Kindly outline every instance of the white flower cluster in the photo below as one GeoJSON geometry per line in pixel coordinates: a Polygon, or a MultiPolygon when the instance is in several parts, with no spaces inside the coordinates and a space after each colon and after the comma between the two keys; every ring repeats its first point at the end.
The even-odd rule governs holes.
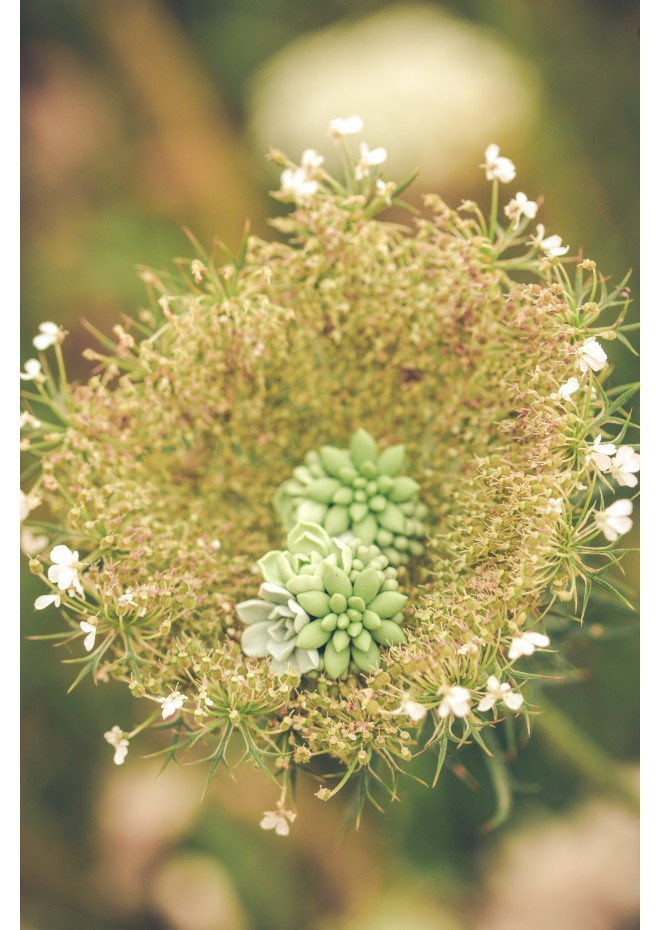
{"type": "MultiPolygon", "coordinates": [[[[596,372],[601,371],[607,363],[607,355],[601,344],[591,335],[576,350],[576,366],[582,375],[587,374],[591,371],[596,372]]],[[[578,377],[572,376],[556,390],[551,396],[552,399],[559,401],[572,399],[572,395],[580,389],[581,383],[578,377]]]]}
{"type": "MultiPolygon", "coordinates": [[[[508,158],[500,155],[500,147],[492,142],[485,150],[485,162],[481,166],[485,171],[487,180],[506,184],[511,182],[516,176],[516,169],[514,163],[508,158]]],[[[514,232],[521,226],[524,220],[531,220],[536,217],[538,210],[538,204],[534,201],[530,201],[525,193],[519,191],[515,196],[504,208],[504,213],[512,221],[514,232]]],[[[544,224],[538,224],[536,228],[536,235],[531,237],[529,244],[535,248],[544,252],[546,257],[550,259],[556,259],[566,254],[569,250],[569,246],[563,244],[561,237],[555,234],[546,236],[544,224]]]]}
{"type": "MultiPolygon", "coordinates": [[[[306,149],[302,154],[300,167],[285,168],[280,177],[280,191],[284,198],[302,205],[309,204],[319,189],[321,174],[320,169],[326,159],[313,149],[306,149]]],[[[360,154],[354,170],[355,180],[362,181],[370,178],[372,169],[384,164],[387,159],[387,151],[382,147],[371,149],[362,141],[359,147],[360,154]]],[[[328,128],[328,136],[336,144],[341,143],[346,136],[356,134],[362,131],[364,127],[362,119],[357,115],[346,118],[339,118],[332,120],[328,128]]],[[[376,188],[379,193],[383,193],[383,181],[377,178],[376,188]]]]}
{"type": "Polygon", "coordinates": [[[635,487],[639,483],[636,474],[640,469],[640,455],[634,451],[633,446],[625,445],[618,447],[613,443],[602,443],[602,434],[599,434],[591,447],[587,450],[586,457],[587,462],[593,464],[600,472],[610,474],[615,481],[622,487],[635,487]]]}

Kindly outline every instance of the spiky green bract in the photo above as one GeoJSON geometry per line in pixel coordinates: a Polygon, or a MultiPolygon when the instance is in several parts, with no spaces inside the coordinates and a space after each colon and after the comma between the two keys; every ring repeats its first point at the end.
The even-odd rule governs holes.
{"type": "Polygon", "coordinates": [[[421,556],[424,548],[421,541],[427,532],[423,521],[428,515],[428,508],[419,501],[420,486],[413,478],[399,474],[405,462],[405,447],[400,444],[384,448],[380,453],[373,437],[361,427],[353,435],[349,449],[326,445],[305,455],[304,464],[294,468],[293,477],[282,483],[273,500],[286,529],[300,520],[309,520],[321,524],[333,537],[351,532],[369,546],[376,542],[393,566],[406,563],[411,556],[421,556]]]}
{"type": "Polygon", "coordinates": [[[375,544],[369,547],[356,538],[343,542],[331,538],[321,526],[301,521],[288,534],[288,550],[270,552],[258,562],[264,582],[259,592],[259,598],[236,605],[239,617],[248,627],[241,636],[242,650],[249,656],[270,657],[271,667],[276,672],[300,675],[321,670],[331,679],[345,678],[349,671],[371,673],[381,665],[381,647],[405,643],[406,636],[400,626],[404,618],[403,608],[408,598],[398,590],[397,571],[375,544]]]}
{"type": "Polygon", "coordinates": [[[475,741],[497,756],[486,741],[513,710],[504,702],[504,684],[525,697],[521,717],[536,700],[536,675],[562,676],[562,637],[579,631],[584,601],[598,594],[607,619],[620,584],[612,570],[624,553],[617,543],[606,544],[593,517],[616,493],[588,456],[594,441],[621,443],[631,423],[627,408],[636,386],[611,383],[611,367],[584,370],[586,340],[627,340],[626,291],[609,285],[586,260],[576,267],[545,255],[521,228],[489,222],[469,203],[458,214],[433,196],[412,231],[373,218],[386,201],[369,178],[340,184],[323,178],[309,203],[276,224],[288,242],[247,238],[236,262],[196,251],[205,271],[143,272],[151,297],[129,332],[119,327],[90,356],[100,367],[85,384],[68,384],[58,345],[41,356],[44,380],[23,380],[26,409],[22,446],[27,460],[24,490],[34,503],[30,522],[51,544],[79,552],[77,572],[85,597],[48,582],[49,545],[29,564],[53,599],[61,598],[65,633],[81,678],[128,682],[141,721],[173,727],[173,750],[197,747],[214,769],[236,755],[226,750],[233,733],[243,742],[245,757],[285,781],[299,765],[356,785],[358,807],[380,787],[395,797],[397,773],[407,769],[418,728],[427,726],[419,748],[437,754],[437,766],[463,742],[475,741]],[[358,424],[368,424],[384,444],[403,444],[432,519],[424,558],[410,563],[407,642],[383,650],[378,672],[312,682],[275,675],[266,660],[242,654],[235,607],[254,591],[254,562],[278,544],[280,529],[270,504],[274,490],[297,466],[305,450],[344,444],[358,424]],[[160,701],[175,691],[186,701],[162,724],[160,701]],[[88,654],[79,622],[93,620],[96,639],[88,654]],[[555,651],[542,653],[545,629],[555,651]],[[569,398],[559,388],[579,380],[569,398]]]}

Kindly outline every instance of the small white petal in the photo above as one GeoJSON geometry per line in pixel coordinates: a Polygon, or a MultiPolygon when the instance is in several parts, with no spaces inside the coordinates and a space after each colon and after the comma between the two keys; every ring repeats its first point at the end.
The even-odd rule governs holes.
{"type": "Polygon", "coordinates": [[[525,700],[521,694],[509,691],[501,696],[505,705],[510,709],[515,711],[519,710],[525,700]]]}
{"type": "Polygon", "coordinates": [[[34,605],[36,610],[43,610],[51,605],[60,606],[61,600],[59,595],[52,594],[50,595],[43,595],[36,598],[34,605]]]}

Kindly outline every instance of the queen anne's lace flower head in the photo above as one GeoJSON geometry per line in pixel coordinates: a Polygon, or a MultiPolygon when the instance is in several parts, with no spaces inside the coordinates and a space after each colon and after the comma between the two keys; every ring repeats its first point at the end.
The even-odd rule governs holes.
{"type": "Polygon", "coordinates": [[[282,784],[279,804],[262,816],[261,827],[284,837],[295,817],[286,802],[297,768],[311,766],[329,778],[316,795],[323,800],[356,779],[363,797],[397,792],[396,777],[420,753],[437,753],[436,769],[465,742],[485,747],[480,731],[497,742],[503,719],[522,730],[529,678],[561,677],[566,616],[580,615],[591,577],[610,596],[621,551],[607,545],[632,529],[632,501],[600,502],[617,486],[636,488],[640,454],[626,442],[630,391],[615,385],[603,345],[616,336],[628,297],[589,261],[563,263],[568,248],[557,235],[520,233],[540,210],[522,191],[503,201],[499,185],[513,181],[516,166],[490,144],[483,167],[492,183],[490,210],[466,201],[457,210],[429,195],[412,231],[377,217],[387,204],[400,201],[404,186],[383,176],[386,150],[347,138],[363,129],[361,118],[349,116],[330,125],[345,177],[329,177],[320,153],[308,147],[297,165],[276,151],[270,157],[282,172],[277,199],[296,206],[272,222],[282,235],[275,243],[247,234],[235,259],[199,246],[170,273],[142,272],[151,296],[135,328],[113,327],[100,352],[86,352],[100,369],[84,385],[69,381],[59,344],[66,333],[53,323],[42,324],[34,342],[40,353],[53,347],[56,364],[29,358],[22,373],[21,445],[28,469],[21,505],[30,571],[45,584],[34,609],[61,608],[63,642],[77,646],[78,680],[122,680],[147,711],[130,735],[115,726],[104,735],[118,765],[125,761],[129,740],[148,726],[172,729],[177,755],[191,748],[215,767],[234,758],[254,761],[282,784]],[[44,520],[28,522],[39,500],[44,520]],[[384,447],[375,435],[406,445],[384,447]],[[279,543],[278,516],[289,536],[279,543]]]}

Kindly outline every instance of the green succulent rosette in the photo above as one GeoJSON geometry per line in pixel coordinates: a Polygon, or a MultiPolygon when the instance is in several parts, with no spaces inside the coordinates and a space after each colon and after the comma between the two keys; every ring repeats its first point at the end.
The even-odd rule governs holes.
{"type": "Polygon", "coordinates": [[[269,658],[274,672],[301,675],[321,671],[333,679],[344,678],[350,671],[372,673],[379,667],[382,647],[405,643],[406,637],[401,625],[407,596],[398,590],[397,570],[376,545],[366,545],[357,537],[344,541],[332,538],[322,526],[301,521],[288,533],[288,550],[270,552],[257,562],[263,581],[258,598],[237,604],[237,614],[246,627],[241,636],[241,646],[245,655],[269,658]]]}
{"type": "Polygon", "coordinates": [[[405,449],[403,445],[390,446],[379,452],[375,440],[366,430],[360,428],[354,433],[348,450],[328,445],[306,454],[303,465],[294,469],[293,477],[281,484],[273,500],[286,529],[301,521],[308,521],[321,525],[332,538],[351,533],[366,545],[376,544],[394,566],[406,563],[411,556],[421,555],[424,550],[422,542],[427,532],[423,521],[428,513],[427,507],[419,501],[420,486],[413,478],[400,474],[405,462],[405,449]]]}

